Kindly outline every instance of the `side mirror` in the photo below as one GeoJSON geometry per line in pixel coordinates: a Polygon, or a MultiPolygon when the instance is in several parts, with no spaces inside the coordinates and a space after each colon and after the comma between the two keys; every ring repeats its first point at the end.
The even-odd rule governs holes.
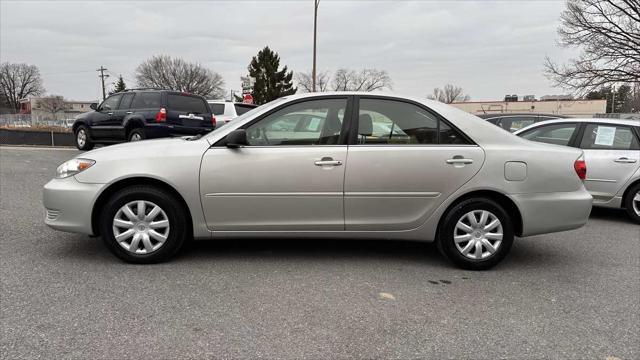
{"type": "Polygon", "coordinates": [[[226,146],[229,148],[239,148],[248,145],[247,137],[245,129],[236,129],[228,134],[226,138],[226,146]]]}
{"type": "Polygon", "coordinates": [[[98,104],[96,103],[92,103],[91,102],[90,107],[93,110],[97,110],[98,106],[98,104]]]}

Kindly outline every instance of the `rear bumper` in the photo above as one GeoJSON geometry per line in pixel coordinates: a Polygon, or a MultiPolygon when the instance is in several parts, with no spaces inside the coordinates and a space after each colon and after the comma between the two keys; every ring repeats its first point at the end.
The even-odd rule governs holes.
{"type": "Polygon", "coordinates": [[[50,181],[44,186],[43,195],[43,202],[45,209],[45,224],[57,230],[93,235],[91,217],[94,203],[104,184],[90,184],[78,182],[74,176],[62,179],[54,179],[50,181]]]}
{"type": "Polygon", "coordinates": [[[584,188],[583,188],[577,191],[571,192],[524,194],[511,195],[518,206],[522,216],[523,222],[523,232],[522,236],[528,236],[570,230],[579,228],[587,223],[591,211],[593,198],[584,188]]]}

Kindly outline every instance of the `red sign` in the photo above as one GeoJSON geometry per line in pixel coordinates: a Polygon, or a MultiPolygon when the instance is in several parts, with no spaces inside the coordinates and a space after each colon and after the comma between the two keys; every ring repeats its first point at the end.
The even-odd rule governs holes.
{"type": "Polygon", "coordinates": [[[243,100],[242,102],[246,104],[253,104],[253,98],[251,94],[244,94],[243,96],[243,100]]]}

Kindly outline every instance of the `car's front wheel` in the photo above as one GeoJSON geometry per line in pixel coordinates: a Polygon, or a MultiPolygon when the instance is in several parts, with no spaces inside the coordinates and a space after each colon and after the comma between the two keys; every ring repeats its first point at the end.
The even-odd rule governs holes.
{"type": "Polygon", "coordinates": [[[84,150],[87,151],[93,149],[94,144],[90,137],[89,138],[89,133],[87,127],[83,125],[79,125],[75,132],[76,147],[80,150],[84,150]]]}
{"type": "Polygon", "coordinates": [[[640,224],[640,184],[636,184],[629,190],[626,196],[624,205],[629,216],[635,222],[640,224]]]}
{"type": "Polygon", "coordinates": [[[500,262],[509,252],[514,239],[512,220],[502,206],[492,200],[485,198],[471,198],[461,202],[450,209],[444,218],[440,228],[437,241],[438,249],[449,259],[457,265],[465,269],[474,270],[483,270],[491,268],[500,262]]]}
{"type": "Polygon", "coordinates": [[[155,263],[167,260],[176,254],[185,242],[188,232],[188,223],[185,215],[186,211],[179,200],[171,193],[159,188],[142,186],[132,186],[116,192],[107,202],[101,215],[101,233],[104,243],[113,254],[125,261],[133,263],[155,263]]]}

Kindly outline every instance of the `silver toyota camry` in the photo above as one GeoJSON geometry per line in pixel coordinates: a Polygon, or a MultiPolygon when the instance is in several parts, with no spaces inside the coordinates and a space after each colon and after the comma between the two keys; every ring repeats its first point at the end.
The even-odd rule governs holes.
{"type": "Polygon", "coordinates": [[[59,230],[101,236],[109,250],[123,260],[136,263],[160,262],[173,256],[189,239],[214,239],[240,237],[385,239],[435,241],[441,252],[458,266],[469,269],[488,269],[502,260],[508,253],[515,238],[580,228],[587,222],[593,199],[582,184],[587,172],[582,150],[526,141],[480,119],[442,103],[394,96],[363,93],[318,93],[284,97],[250,111],[203,137],[150,140],[111,146],[87,152],[58,166],[56,177],[44,186],[45,224],[59,230]]]}

